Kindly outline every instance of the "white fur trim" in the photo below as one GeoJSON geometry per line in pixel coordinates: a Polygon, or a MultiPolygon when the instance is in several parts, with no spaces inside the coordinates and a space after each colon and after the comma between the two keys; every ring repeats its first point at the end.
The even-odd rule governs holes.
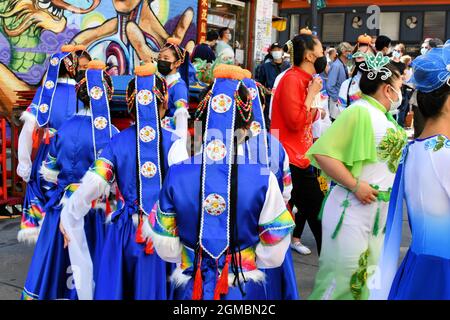
{"type": "MultiPolygon", "coordinates": [[[[185,286],[192,277],[184,274],[182,269],[178,266],[171,275],[170,280],[174,286],[176,288],[185,286]]],[[[266,279],[266,276],[264,272],[260,270],[251,270],[253,271],[244,272],[244,277],[246,281],[252,281],[258,283],[264,283],[266,279]]],[[[234,274],[228,274],[228,283],[229,287],[233,287],[233,283],[235,278],[234,274]]],[[[244,280],[241,274],[239,280],[240,278],[241,284],[244,280]]],[[[236,281],[236,286],[238,285],[236,281]]]]}
{"type": "Polygon", "coordinates": [[[52,170],[46,167],[45,162],[44,160],[43,162],[39,172],[43,178],[45,180],[51,183],[55,183],[56,185],[59,172],[60,171],[54,170],[52,170]]]}
{"type": "Polygon", "coordinates": [[[182,287],[183,287],[188,283],[191,278],[192,277],[185,274],[183,274],[183,271],[180,266],[176,266],[178,267],[175,269],[170,277],[170,281],[171,281],[175,288],[182,287]]]}
{"type": "Polygon", "coordinates": [[[147,218],[143,227],[143,234],[147,239],[147,237],[151,239],[153,243],[158,255],[164,260],[168,262],[175,263],[179,263],[181,260],[181,255],[182,245],[179,237],[170,237],[162,236],[154,232],[150,225],[147,227],[145,227],[145,223],[149,224],[147,218]]]}
{"type": "Polygon", "coordinates": [[[139,215],[137,213],[133,213],[135,214],[132,214],[132,218],[133,224],[136,228],[137,227],[139,223],[139,215]]]}
{"type": "Polygon", "coordinates": [[[37,227],[22,229],[18,232],[17,238],[18,242],[23,243],[25,243],[31,245],[36,243],[40,232],[41,226],[37,227]]]}
{"type": "MultiPolygon", "coordinates": [[[[257,269],[255,270],[250,271],[246,272],[243,272],[244,277],[240,276],[239,278],[241,282],[241,284],[244,280],[249,281],[249,280],[257,283],[264,283],[266,279],[265,278],[266,274],[262,271],[257,269]]],[[[235,275],[231,273],[228,276],[228,283],[231,288],[235,279],[235,275]]],[[[236,280],[236,284],[237,286],[237,282],[236,280]]]]}
{"type": "Polygon", "coordinates": [[[187,119],[190,119],[190,115],[189,114],[188,109],[184,108],[179,108],[175,110],[173,117],[176,118],[181,115],[183,115],[187,117],[187,119]]]}
{"type": "Polygon", "coordinates": [[[142,230],[142,234],[145,239],[147,239],[151,238],[151,232],[152,232],[150,224],[148,220],[148,216],[145,216],[144,219],[142,230]]]}
{"type": "Polygon", "coordinates": [[[27,111],[23,111],[20,117],[20,120],[25,123],[26,122],[31,122],[35,124],[37,124],[36,117],[31,113],[27,111]]]}

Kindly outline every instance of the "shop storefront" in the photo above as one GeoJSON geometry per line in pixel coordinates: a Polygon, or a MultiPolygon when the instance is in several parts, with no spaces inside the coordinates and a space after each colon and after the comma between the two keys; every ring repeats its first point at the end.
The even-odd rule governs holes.
{"type": "Polygon", "coordinates": [[[228,0],[209,0],[208,3],[207,26],[207,30],[219,30],[220,28],[227,27],[231,29],[232,39],[230,44],[235,50],[235,55],[236,59],[241,65],[246,66],[248,62],[248,52],[251,50],[249,38],[249,22],[251,2],[250,1],[228,0]]]}

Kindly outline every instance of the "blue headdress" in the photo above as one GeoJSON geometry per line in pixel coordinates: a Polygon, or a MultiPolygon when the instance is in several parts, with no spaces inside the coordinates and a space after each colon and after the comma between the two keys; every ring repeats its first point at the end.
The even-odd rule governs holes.
{"type": "Polygon", "coordinates": [[[53,98],[57,88],[59,72],[61,63],[64,63],[69,73],[73,74],[76,67],[74,60],[68,59],[70,55],[72,56],[73,46],[66,45],[61,48],[61,52],[55,53],[50,57],[50,61],[45,79],[42,88],[38,103],[37,117],[36,117],[38,126],[43,127],[47,125],[49,121],[53,104],[53,98]]]}
{"type": "Polygon", "coordinates": [[[111,118],[109,108],[109,100],[112,95],[113,88],[108,86],[103,76],[104,74],[105,64],[100,61],[92,61],[88,63],[88,68],[86,71],[86,83],[88,94],[90,98],[91,120],[92,125],[93,141],[95,156],[96,159],[101,151],[109,142],[112,136],[111,118]]]}
{"type": "Polygon", "coordinates": [[[136,111],[137,157],[139,171],[138,182],[138,196],[141,212],[146,215],[150,213],[154,204],[156,203],[162,184],[164,173],[160,172],[164,166],[161,151],[161,138],[160,121],[158,112],[157,98],[155,90],[156,86],[156,68],[151,64],[135,67],[136,78],[134,79],[136,91],[135,97],[136,111]]]}
{"type": "Polygon", "coordinates": [[[201,299],[201,285],[197,285],[201,280],[201,267],[202,251],[218,262],[220,258],[226,261],[215,290],[215,297],[228,291],[228,266],[231,260],[231,267],[235,273],[239,272],[239,262],[230,257],[237,255],[236,248],[237,243],[236,230],[232,222],[236,223],[237,171],[236,161],[237,149],[237,143],[235,135],[235,117],[237,109],[244,120],[249,120],[252,114],[251,101],[244,104],[240,100],[238,92],[245,74],[239,66],[221,65],[214,70],[215,81],[208,99],[205,134],[203,138],[202,171],[201,185],[200,222],[199,235],[194,266],[195,272],[193,299],[201,299]],[[248,119],[244,114],[248,112],[248,119]]]}
{"type": "Polygon", "coordinates": [[[414,73],[412,80],[415,85],[417,90],[424,93],[429,93],[438,89],[444,85],[450,85],[450,45],[448,45],[449,41],[446,44],[443,48],[432,48],[427,54],[417,57],[412,64],[414,73]]]}

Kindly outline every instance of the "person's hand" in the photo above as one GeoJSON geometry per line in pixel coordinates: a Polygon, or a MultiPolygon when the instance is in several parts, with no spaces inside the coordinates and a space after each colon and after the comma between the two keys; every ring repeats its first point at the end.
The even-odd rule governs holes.
{"type": "Polygon", "coordinates": [[[308,89],[308,93],[313,95],[314,96],[315,96],[320,93],[323,87],[323,82],[321,78],[319,77],[315,77],[310,83],[308,89]]]}
{"type": "Polygon", "coordinates": [[[321,108],[319,108],[320,113],[322,121],[324,118],[325,120],[325,118],[327,114],[325,110],[321,108]]]}
{"type": "Polygon", "coordinates": [[[376,201],[377,200],[378,192],[377,190],[371,187],[368,183],[364,181],[360,181],[356,191],[354,193],[356,197],[362,204],[367,205],[372,203],[376,201]]]}
{"type": "Polygon", "coordinates": [[[62,234],[64,238],[64,249],[67,248],[70,241],[70,239],[66,231],[63,226],[63,224],[64,223],[60,222],[59,227],[60,231],[62,234]]]}
{"type": "Polygon", "coordinates": [[[27,183],[29,182],[31,174],[32,169],[31,165],[23,164],[24,163],[19,163],[16,171],[19,176],[27,183]]]}

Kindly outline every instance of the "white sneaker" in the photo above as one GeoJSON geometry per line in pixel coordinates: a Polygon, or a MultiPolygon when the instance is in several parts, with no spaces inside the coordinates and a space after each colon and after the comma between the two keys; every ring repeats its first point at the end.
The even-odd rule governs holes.
{"type": "Polygon", "coordinates": [[[298,242],[292,243],[290,245],[291,249],[292,249],[298,253],[302,255],[307,255],[311,254],[311,250],[307,247],[303,245],[300,241],[296,241],[298,242]]]}

